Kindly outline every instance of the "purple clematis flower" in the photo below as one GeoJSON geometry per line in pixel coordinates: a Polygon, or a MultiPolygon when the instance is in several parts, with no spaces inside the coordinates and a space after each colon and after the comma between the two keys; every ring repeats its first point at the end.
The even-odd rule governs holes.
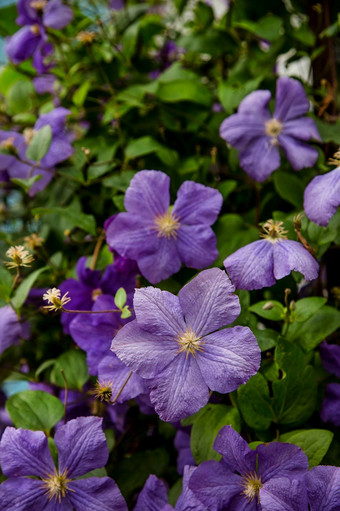
{"type": "Polygon", "coordinates": [[[65,130],[66,118],[71,112],[65,108],[59,107],[46,114],[40,116],[32,129],[28,127],[22,135],[16,132],[4,131],[0,131],[0,145],[13,149],[17,154],[20,160],[15,155],[7,154],[0,154],[0,170],[6,171],[10,178],[15,178],[26,179],[37,175],[41,175],[41,179],[33,184],[29,191],[29,195],[33,196],[38,192],[44,189],[54,176],[54,166],[70,157],[73,153],[73,149],[71,143],[72,139],[72,135],[65,130]],[[33,136],[35,131],[40,129],[46,125],[50,125],[52,132],[52,138],[50,146],[46,154],[42,159],[40,163],[41,167],[33,160],[29,160],[26,156],[27,147],[33,136]]]}
{"type": "Polygon", "coordinates": [[[317,278],[319,266],[315,259],[301,243],[287,239],[281,222],[276,222],[272,220],[268,220],[263,226],[264,234],[260,234],[264,239],[253,242],[241,248],[226,258],[224,262],[224,265],[236,289],[253,290],[271,286],[275,284],[276,279],[280,279],[290,274],[293,270],[298,271],[303,274],[306,280],[312,280],[317,278]]]}
{"type": "Polygon", "coordinates": [[[2,483],[0,487],[1,511],[11,511],[15,509],[19,511],[70,511],[74,509],[78,511],[127,511],[127,506],[115,482],[108,477],[78,479],[83,475],[106,464],[109,455],[104,433],[101,427],[102,418],[94,417],[80,417],[70,421],[58,429],[54,438],[58,451],[58,470],[55,466],[48,447],[47,438],[43,432],[26,430],[9,427],[5,430],[0,445],[0,461],[3,473],[9,479],[2,483]]]}
{"type": "Polygon", "coordinates": [[[324,175],[316,176],[307,186],[304,193],[304,209],[308,218],[319,225],[323,226],[327,226],[331,218],[336,212],[340,203],[340,167],[339,167],[324,175]]]}
{"type": "Polygon", "coordinates": [[[268,178],[270,174],[280,166],[279,146],[282,150],[295,171],[307,167],[314,166],[318,156],[317,150],[304,143],[312,138],[320,141],[320,137],[315,124],[313,120],[305,116],[309,109],[309,103],[302,85],[296,80],[284,76],[277,79],[276,104],[273,117],[271,116],[268,106],[271,96],[270,90],[259,90],[251,93],[240,103],[238,113],[227,118],[222,124],[220,130],[221,137],[241,152],[239,154],[241,167],[254,179],[261,182],[268,178]]]}
{"type": "Polygon", "coordinates": [[[109,225],[106,232],[108,245],[120,254],[136,261],[143,276],[154,284],[179,271],[182,263],[189,267],[200,269],[211,265],[218,255],[216,247],[216,237],[210,226],[214,223],[221,208],[223,199],[218,191],[198,183],[187,181],[180,186],[173,209],[169,209],[170,203],[169,191],[170,179],[165,173],[153,170],[145,170],[137,173],[131,181],[130,185],[126,192],[124,202],[127,212],[119,213],[109,225]]]}
{"type": "MultiPolygon", "coordinates": [[[[232,511],[260,511],[262,502],[269,501],[281,500],[290,498],[290,492],[299,493],[294,480],[303,481],[304,474],[308,471],[308,458],[301,449],[295,445],[276,442],[260,445],[254,450],[250,449],[245,440],[230,426],[224,426],[215,440],[214,449],[223,456],[222,462],[212,461],[205,461],[196,469],[189,482],[189,487],[200,500],[208,506],[217,511],[227,510],[232,511]]],[[[265,511],[289,510],[290,508],[271,507],[264,506],[265,511]]]]}
{"type": "MultiPolygon", "coordinates": [[[[72,301],[71,304],[73,310],[91,310],[98,298],[102,296],[101,300],[98,303],[98,310],[105,310],[105,304],[111,306],[107,309],[117,309],[113,303],[112,298],[120,287],[124,288],[127,294],[127,303],[130,304],[132,300],[132,295],[136,282],[137,268],[135,263],[136,262],[115,256],[114,263],[107,266],[103,274],[98,270],[93,270],[86,267],[87,257],[82,257],[78,260],[76,268],[78,280],[70,278],[59,285],[62,295],[68,291],[72,301]],[[109,305],[106,300],[110,301],[109,305]]],[[[122,323],[119,320],[119,315],[111,315],[104,320],[104,316],[98,314],[99,318],[90,318],[86,319],[86,328],[93,329],[98,327],[98,321],[109,323],[111,339],[122,323]]],[[[73,314],[62,313],[61,320],[65,333],[70,333],[70,323],[76,319],[77,315],[73,314]]],[[[76,342],[86,351],[88,349],[81,345],[81,338],[75,338],[76,342]]],[[[76,323],[80,327],[85,318],[83,314],[81,320],[76,323]]],[[[103,333],[106,339],[108,332],[106,326],[103,333]]],[[[77,326],[74,331],[74,335],[77,335],[76,330],[77,326]]]]}
{"type": "Polygon", "coordinates": [[[24,25],[20,30],[7,40],[6,47],[6,53],[14,64],[19,64],[33,55],[33,64],[39,73],[47,71],[52,65],[45,65],[45,57],[49,56],[53,50],[53,45],[49,43],[46,32],[46,28],[60,29],[65,27],[73,18],[73,11],[68,7],[62,4],[61,0],[19,0],[17,6],[19,15],[16,21],[17,25],[24,25]]]}
{"type": "Polygon", "coordinates": [[[150,391],[150,399],[161,419],[167,421],[176,421],[196,412],[209,401],[209,389],[222,393],[232,392],[257,372],[260,364],[260,351],[255,338],[249,328],[240,326],[219,330],[234,321],[240,313],[239,299],[234,293],[234,288],[224,271],[216,268],[203,271],[183,287],[177,296],[165,291],[151,287],[136,290],[134,298],[134,308],[136,319],[123,327],[113,340],[111,348],[122,361],[135,372],[145,379],[150,391]]]}
{"type": "Polygon", "coordinates": [[[318,466],[313,468],[307,473],[305,477],[308,495],[308,499],[310,507],[310,511],[339,511],[340,507],[340,468],[332,466],[318,466]]]}

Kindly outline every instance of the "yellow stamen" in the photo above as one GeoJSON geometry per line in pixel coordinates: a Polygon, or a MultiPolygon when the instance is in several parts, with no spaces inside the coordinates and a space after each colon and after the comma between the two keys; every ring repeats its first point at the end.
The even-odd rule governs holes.
{"type": "Polygon", "coordinates": [[[101,289],[99,288],[97,288],[93,290],[91,296],[93,301],[96,301],[99,296],[103,294],[101,289]]]}
{"type": "Polygon", "coordinates": [[[202,343],[204,344],[201,337],[197,337],[195,333],[192,329],[187,327],[186,331],[179,334],[175,339],[178,344],[179,344],[179,348],[178,353],[186,352],[186,359],[190,353],[195,357],[197,351],[203,351],[202,343]]]}
{"type": "Polygon", "coordinates": [[[263,485],[261,481],[261,477],[257,477],[259,476],[254,472],[252,473],[246,474],[246,475],[242,477],[242,480],[241,484],[244,489],[242,493],[248,500],[249,502],[253,501],[256,496],[259,502],[259,492],[263,485]]]}
{"type": "Polygon", "coordinates": [[[282,221],[275,221],[271,219],[269,220],[263,224],[262,228],[264,232],[260,233],[260,237],[267,239],[272,242],[274,243],[275,242],[279,239],[288,239],[286,238],[288,237],[284,235],[289,231],[284,230],[282,221]]]}
{"type": "Polygon", "coordinates": [[[110,403],[112,398],[112,388],[113,382],[111,381],[106,381],[100,382],[98,379],[97,382],[92,392],[91,392],[94,396],[97,399],[110,403]]]}
{"type": "Polygon", "coordinates": [[[154,218],[154,227],[158,233],[158,237],[164,237],[168,239],[175,238],[177,237],[177,231],[180,227],[179,219],[173,215],[171,211],[167,211],[164,215],[159,215],[154,218]]]}
{"type": "Polygon", "coordinates": [[[271,137],[271,142],[274,146],[278,144],[277,138],[278,136],[281,132],[283,128],[283,124],[281,122],[274,118],[273,118],[265,122],[265,133],[271,137]]]}
{"type": "Polygon", "coordinates": [[[14,246],[7,250],[6,255],[9,258],[13,261],[4,263],[10,268],[15,268],[21,266],[27,267],[32,265],[30,264],[35,258],[24,247],[20,245],[18,246],[14,246]]]}
{"type": "Polygon", "coordinates": [[[30,30],[34,35],[39,35],[40,33],[40,28],[38,24],[33,24],[35,25],[31,25],[30,30]]]}
{"type": "Polygon", "coordinates": [[[77,34],[76,39],[80,42],[84,44],[91,44],[96,38],[96,33],[91,31],[82,31],[77,34]]]}
{"type": "Polygon", "coordinates": [[[47,0],[32,0],[29,5],[34,9],[39,10],[43,10],[44,8],[47,4],[47,0]]]}
{"type": "Polygon", "coordinates": [[[43,300],[45,300],[52,305],[44,306],[44,308],[45,308],[52,311],[56,311],[63,308],[64,306],[65,305],[71,301],[71,298],[67,296],[68,292],[65,293],[63,297],[61,297],[61,292],[60,290],[56,288],[52,288],[47,291],[43,296],[43,300]]]}
{"type": "Polygon", "coordinates": [[[67,478],[67,468],[62,474],[58,471],[55,470],[54,474],[50,474],[47,478],[42,478],[43,486],[46,490],[45,494],[46,494],[50,502],[55,498],[55,502],[61,503],[62,498],[65,498],[68,491],[75,491],[66,485],[73,480],[67,478]]]}

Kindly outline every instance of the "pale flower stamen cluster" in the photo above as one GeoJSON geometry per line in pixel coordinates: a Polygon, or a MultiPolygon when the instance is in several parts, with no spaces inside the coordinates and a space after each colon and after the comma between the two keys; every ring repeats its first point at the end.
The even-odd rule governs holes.
{"type": "Polygon", "coordinates": [[[65,305],[71,301],[71,298],[67,296],[69,292],[66,292],[61,298],[61,293],[60,289],[56,288],[51,288],[53,289],[49,289],[43,296],[43,299],[47,301],[50,305],[45,306],[43,307],[51,311],[56,311],[62,309],[65,305]]]}
{"type": "Polygon", "coordinates": [[[34,258],[26,248],[21,245],[17,245],[19,246],[14,246],[9,248],[5,255],[13,261],[9,262],[4,263],[10,268],[16,268],[20,266],[29,267],[34,259],[34,258]]]}

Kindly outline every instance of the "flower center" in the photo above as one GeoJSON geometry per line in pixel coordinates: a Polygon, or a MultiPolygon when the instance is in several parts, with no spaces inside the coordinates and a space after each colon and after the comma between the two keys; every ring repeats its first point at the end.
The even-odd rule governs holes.
{"type": "Polygon", "coordinates": [[[52,305],[45,306],[43,307],[49,310],[54,311],[61,309],[68,303],[71,301],[71,298],[66,295],[68,295],[68,291],[65,293],[63,297],[61,297],[61,292],[60,290],[56,288],[52,288],[47,291],[43,296],[43,300],[45,300],[52,305]]]}
{"type": "Polygon", "coordinates": [[[82,31],[77,34],[76,39],[80,42],[84,44],[90,44],[96,39],[96,35],[95,32],[89,31],[82,31]]]}
{"type": "Polygon", "coordinates": [[[30,264],[34,259],[34,258],[23,246],[19,245],[20,246],[14,246],[7,250],[6,255],[8,258],[12,259],[12,262],[8,262],[4,263],[10,268],[13,268],[21,266],[30,266],[30,264]]]}
{"type": "Polygon", "coordinates": [[[34,0],[30,2],[30,7],[37,10],[43,10],[44,8],[47,4],[47,0],[34,0]]]}
{"type": "Polygon", "coordinates": [[[33,24],[35,25],[31,25],[30,30],[34,35],[39,35],[40,33],[40,28],[38,24],[33,24]]]}
{"type": "Polygon", "coordinates": [[[97,288],[92,291],[92,295],[91,296],[93,301],[96,301],[99,296],[102,295],[102,290],[99,288],[97,288]]]}
{"type": "Polygon", "coordinates": [[[55,473],[50,475],[46,478],[42,478],[44,488],[47,488],[45,493],[48,497],[50,502],[54,497],[56,503],[57,502],[61,503],[61,499],[65,497],[68,491],[75,491],[69,488],[68,488],[67,484],[73,480],[67,478],[67,469],[61,474],[55,470],[55,473]]]}
{"type": "Polygon", "coordinates": [[[98,379],[92,392],[92,393],[96,399],[110,403],[112,396],[112,390],[113,382],[111,381],[104,381],[100,382],[98,379]]]}
{"type": "Polygon", "coordinates": [[[190,353],[195,357],[197,351],[203,351],[202,345],[203,343],[201,337],[197,337],[195,333],[192,329],[187,327],[186,331],[179,334],[175,339],[178,344],[179,344],[179,348],[178,353],[186,352],[186,359],[190,353]]]}
{"type": "Polygon", "coordinates": [[[251,502],[255,499],[253,498],[257,497],[259,501],[259,492],[263,485],[261,481],[261,477],[258,477],[256,473],[254,472],[243,476],[241,484],[244,489],[242,493],[248,500],[250,502],[251,502]]]}
{"type": "Polygon", "coordinates": [[[272,143],[277,143],[277,138],[278,136],[281,132],[283,128],[283,124],[281,122],[274,118],[273,118],[265,122],[265,130],[266,134],[272,137],[272,143]]]}
{"type": "Polygon", "coordinates": [[[286,235],[288,231],[284,230],[282,221],[275,221],[271,219],[264,223],[263,227],[262,228],[264,232],[259,234],[261,238],[267,239],[273,243],[274,243],[279,239],[287,239],[286,235]]]}
{"type": "Polygon", "coordinates": [[[177,231],[180,227],[179,219],[173,215],[171,211],[167,211],[164,215],[159,215],[154,218],[154,227],[158,233],[158,237],[166,237],[167,239],[176,238],[177,236],[177,231]]]}

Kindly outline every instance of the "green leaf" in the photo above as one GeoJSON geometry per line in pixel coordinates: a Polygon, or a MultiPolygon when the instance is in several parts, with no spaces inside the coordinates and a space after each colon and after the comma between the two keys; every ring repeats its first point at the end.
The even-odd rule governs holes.
{"type": "Polygon", "coordinates": [[[261,317],[269,320],[276,321],[282,321],[284,314],[284,306],[280,302],[273,300],[265,301],[261,301],[249,307],[249,311],[255,313],[261,317]]]}
{"type": "Polygon", "coordinates": [[[299,446],[304,451],[308,458],[309,464],[309,468],[319,465],[327,452],[334,436],[334,434],[328,430],[318,429],[311,429],[309,430],[297,430],[286,433],[280,436],[280,441],[290,443],[299,446]]]}
{"type": "Polygon", "coordinates": [[[130,58],[133,56],[136,50],[140,26],[140,22],[138,20],[137,22],[130,25],[125,32],[122,38],[123,52],[124,55],[130,58]]]}
{"type": "Polygon", "coordinates": [[[0,298],[1,300],[5,300],[7,302],[11,294],[13,281],[13,278],[11,274],[8,270],[1,266],[0,267],[0,298]]]}
{"type": "Polygon", "coordinates": [[[301,322],[305,321],[311,317],[327,302],[327,298],[317,297],[310,297],[299,300],[295,303],[295,309],[292,314],[292,318],[294,322],[296,321],[301,322]]]}
{"type": "Polygon", "coordinates": [[[252,225],[249,225],[245,223],[241,216],[234,214],[226,214],[219,217],[214,227],[214,229],[217,239],[217,247],[219,254],[218,260],[214,262],[215,266],[222,266],[225,258],[243,246],[254,241],[258,240],[258,229],[252,225]]]}
{"type": "Polygon", "coordinates": [[[237,392],[238,404],[241,413],[246,423],[251,427],[258,430],[265,430],[269,428],[271,423],[275,418],[273,410],[267,381],[262,375],[261,373],[257,373],[244,385],[240,386],[237,392]]]}
{"type": "Polygon", "coordinates": [[[52,130],[50,126],[46,125],[39,130],[34,134],[32,139],[27,149],[26,156],[28,159],[33,160],[38,162],[45,156],[49,149],[51,143],[52,137],[52,130]]]}
{"type": "Polygon", "coordinates": [[[128,305],[126,305],[123,309],[120,317],[123,319],[125,319],[129,317],[131,317],[132,314],[130,310],[128,305]]]}
{"type": "Polygon", "coordinates": [[[85,353],[76,349],[64,352],[61,356],[56,359],[54,367],[51,372],[50,379],[52,383],[62,387],[66,386],[61,371],[63,369],[68,388],[82,390],[84,385],[89,377],[85,353]]]}
{"type": "Polygon", "coordinates": [[[299,347],[287,341],[279,341],[275,351],[275,359],[283,374],[282,378],[272,383],[273,397],[273,409],[276,416],[276,423],[287,425],[297,425],[306,421],[314,411],[317,397],[317,378],[316,373],[313,367],[306,364],[306,360],[305,356],[299,347]]]}
{"type": "Polygon", "coordinates": [[[134,140],[129,143],[126,149],[125,154],[128,159],[132,159],[140,157],[152,153],[156,153],[159,158],[164,163],[171,166],[175,166],[178,160],[177,152],[170,149],[160,143],[152,137],[146,136],[134,140]]]}
{"type": "Polygon", "coordinates": [[[212,101],[212,97],[208,88],[203,84],[201,82],[198,76],[196,80],[178,80],[170,82],[160,82],[156,94],[157,98],[163,102],[176,103],[182,101],[187,101],[196,103],[210,108],[212,101]]]}
{"type": "Polygon", "coordinates": [[[122,309],[126,303],[127,297],[127,295],[125,289],[121,287],[117,291],[114,298],[115,305],[116,305],[118,309],[122,309]]]}
{"type": "Polygon", "coordinates": [[[61,420],[64,412],[64,407],[60,400],[56,397],[46,392],[38,390],[36,391],[27,390],[13,395],[6,402],[6,408],[14,424],[17,428],[21,428],[33,430],[41,430],[47,432],[61,420]]]}
{"type": "Polygon", "coordinates": [[[242,100],[250,93],[258,88],[260,84],[264,77],[265,76],[261,75],[248,81],[224,82],[220,83],[218,90],[218,95],[221,102],[227,114],[231,114],[233,110],[237,108],[242,100]]]}
{"type": "Polygon", "coordinates": [[[29,292],[33,286],[40,274],[48,269],[48,267],[44,267],[35,271],[27,276],[21,283],[17,289],[11,301],[15,309],[20,309],[27,297],[29,292]]]}
{"type": "Polygon", "coordinates": [[[298,209],[301,210],[303,209],[303,203],[304,185],[302,181],[295,175],[287,172],[280,171],[276,171],[273,176],[274,181],[274,185],[277,192],[281,197],[289,202],[298,209]]]}
{"type": "Polygon", "coordinates": [[[261,352],[269,350],[276,346],[277,339],[279,335],[277,331],[266,328],[266,329],[262,330],[258,329],[252,329],[253,332],[255,336],[259,346],[261,350],[261,352]]]}
{"type": "Polygon", "coordinates": [[[213,449],[213,445],[218,433],[224,425],[231,425],[235,430],[239,432],[241,428],[241,423],[239,414],[236,408],[229,406],[217,404],[208,404],[201,410],[199,412],[195,418],[191,432],[191,450],[194,458],[197,464],[210,459],[220,460],[222,456],[213,449]]]}
{"type": "Polygon", "coordinates": [[[36,182],[42,178],[43,177],[39,174],[27,179],[13,178],[11,178],[11,181],[15,184],[19,186],[27,193],[29,190],[33,185],[36,182]]]}
{"type": "Polygon", "coordinates": [[[318,118],[313,118],[317,127],[322,140],[325,143],[329,142],[333,142],[339,145],[340,143],[340,119],[338,119],[336,123],[327,123],[322,121],[318,118]]]}
{"type": "Polygon", "coordinates": [[[262,39],[265,39],[271,42],[276,40],[278,38],[283,34],[283,20],[276,16],[272,15],[268,15],[255,22],[248,20],[239,22],[235,22],[234,25],[236,27],[242,28],[258,36],[262,39]]]}
{"type": "Polygon", "coordinates": [[[306,351],[309,351],[313,349],[324,339],[340,327],[340,312],[334,308],[325,305],[318,309],[306,322],[296,322],[290,325],[286,336],[289,340],[298,342],[301,347],[306,351]]]}
{"type": "Polygon", "coordinates": [[[136,172],[128,170],[121,173],[107,178],[103,180],[103,185],[107,187],[112,187],[112,188],[120,191],[125,192],[128,187],[129,187],[131,180],[134,176],[136,172]]]}
{"type": "Polygon", "coordinates": [[[234,191],[237,186],[237,181],[233,180],[226,180],[219,184],[218,187],[219,192],[222,194],[224,200],[234,191]]]}
{"type": "Polygon", "coordinates": [[[96,234],[96,224],[95,219],[93,215],[88,215],[76,210],[72,207],[64,207],[66,208],[58,207],[39,207],[32,210],[33,215],[41,215],[50,214],[63,217],[70,222],[69,228],[76,226],[91,234],[95,236],[96,234]]]}
{"type": "Polygon", "coordinates": [[[15,115],[26,111],[31,109],[32,105],[32,101],[31,97],[34,92],[34,87],[30,81],[25,79],[25,80],[16,81],[8,90],[6,96],[6,102],[7,112],[11,115],[15,115]]]}
{"type": "Polygon", "coordinates": [[[90,80],[86,80],[76,91],[73,95],[72,98],[73,103],[78,107],[82,107],[86,99],[88,93],[91,87],[91,82],[90,80]]]}

